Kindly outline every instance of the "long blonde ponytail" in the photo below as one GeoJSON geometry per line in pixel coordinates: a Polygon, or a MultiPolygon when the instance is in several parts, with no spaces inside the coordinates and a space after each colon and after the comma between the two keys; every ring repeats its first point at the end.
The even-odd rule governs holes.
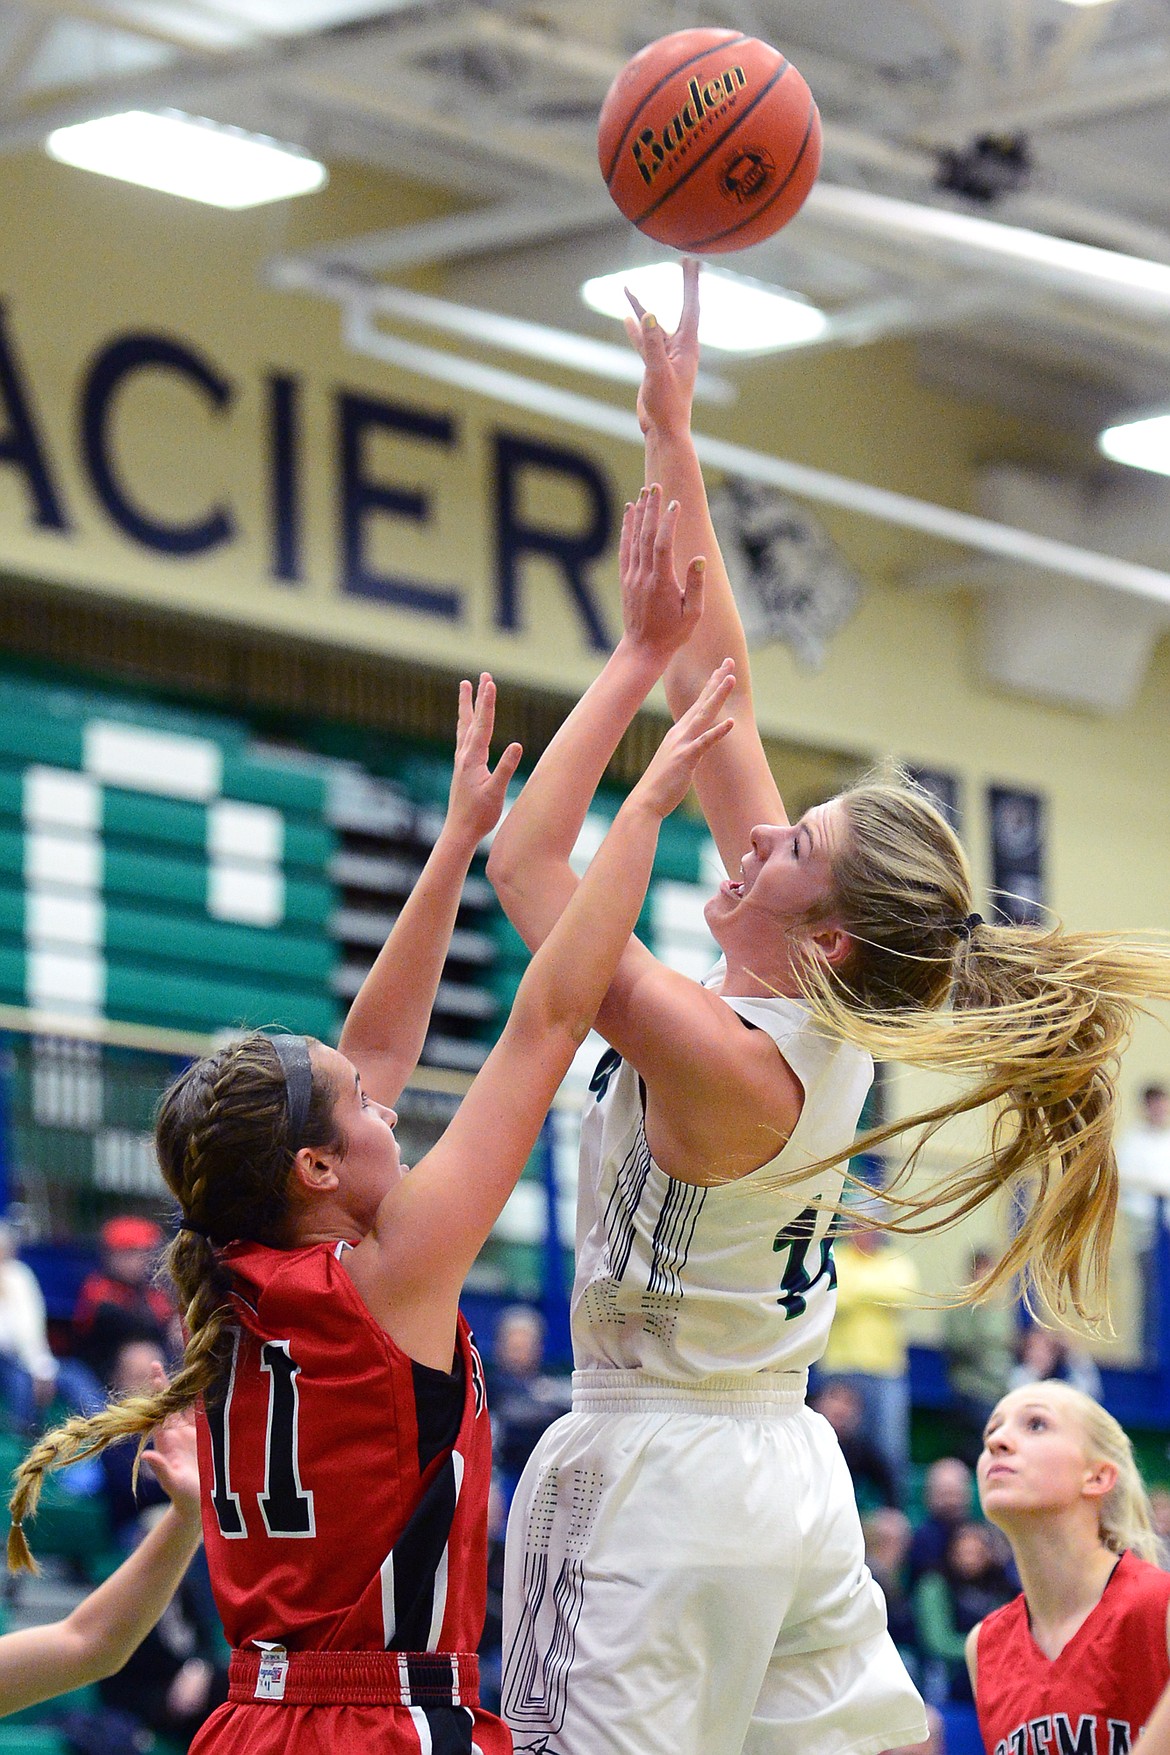
{"type": "Polygon", "coordinates": [[[955,834],[927,798],[909,785],[867,782],[842,796],[849,831],[834,867],[836,894],[824,906],[849,929],[856,949],[840,971],[810,956],[797,965],[807,1002],[825,1026],[882,1059],[955,1074],[967,1084],[953,1099],[869,1131],[850,1151],[876,1150],[897,1136],[918,1130],[913,1149],[885,1192],[893,1213],[888,1229],[927,1233],[955,1223],[1005,1187],[1017,1196],[1015,1233],[994,1270],[972,1291],[975,1297],[1019,1275],[1026,1295],[1092,1326],[1105,1318],[1107,1267],[1119,1193],[1113,1147],[1119,1062],[1137,1013],[1170,996],[1170,948],[1114,935],[1066,932],[1058,926],[989,924],[972,915],[970,872],[955,834]],[[986,1152],[960,1169],[943,1173],[920,1193],[904,1185],[938,1131],[956,1116],[988,1109],[991,1136],[986,1152]]]}

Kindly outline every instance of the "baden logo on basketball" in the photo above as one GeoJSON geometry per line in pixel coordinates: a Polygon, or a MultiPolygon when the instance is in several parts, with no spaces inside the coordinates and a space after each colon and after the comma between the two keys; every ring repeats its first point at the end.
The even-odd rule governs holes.
{"type": "Polygon", "coordinates": [[[768,188],[775,176],[774,160],[766,150],[756,147],[746,147],[737,151],[725,162],[720,175],[720,187],[726,195],[742,205],[756,198],[768,188]]]}
{"type": "Polygon", "coordinates": [[[620,212],[646,235],[682,251],[710,253],[743,249],[771,235],[797,212],[814,181],[820,161],[821,133],[816,105],[802,76],[776,47],[728,28],[694,28],[678,31],[644,46],[619,72],[604,100],[598,126],[598,166],[620,212]]]}
{"type": "Polygon", "coordinates": [[[722,110],[747,83],[743,68],[736,65],[701,85],[693,76],[688,83],[688,101],[663,127],[660,135],[651,127],[643,128],[631,143],[633,159],[645,184],[650,185],[668,156],[684,147],[690,136],[701,127],[708,114],[722,110]]]}

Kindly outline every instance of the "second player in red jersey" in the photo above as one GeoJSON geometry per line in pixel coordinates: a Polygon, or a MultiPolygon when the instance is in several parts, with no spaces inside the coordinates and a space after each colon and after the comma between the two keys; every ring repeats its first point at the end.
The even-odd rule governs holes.
{"type": "Polygon", "coordinates": [[[1019,1598],[989,1616],[968,1637],[968,1657],[986,1755],[1131,1755],[1170,1682],[1170,1577],[1142,1555],[1155,1552],[1148,1505],[1127,1437],[1116,1421],[1089,1398],[1061,1383],[1043,1382],[1013,1391],[998,1404],[989,1421],[977,1475],[984,1512],[1010,1539],[1024,1588],[1019,1598]]]}
{"type": "Polygon", "coordinates": [[[475,1651],[485,1607],[485,1525],[492,1450],[481,1366],[466,1322],[459,1320],[453,1373],[442,1373],[410,1359],[368,1312],[342,1262],[346,1244],[285,1251],[238,1243],[224,1253],[236,1283],[237,1330],[227,1391],[199,1419],[201,1471],[209,1486],[204,1509],[205,1535],[225,1631],[234,1648],[277,1642],[295,1650],[475,1651]]]}
{"type": "MultiPolygon", "coordinates": [[[[483,1622],[490,1444],[480,1364],[458,1306],[464,1278],[527,1160],[552,1097],[590,1025],[636,922],[646,891],[661,819],[686,796],[698,760],[731,726],[719,717],[734,680],[723,665],[689,718],[673,729],[620,810],[569,908],[524,975],[504,1031],[444,1134],[412,1172],[401,1165],[392,1105],[418,1060],[472,852],[497,820],[518,753],[514,746],[493,774],[487,765],[494,690],[485,676],[475,708],[464,683],[451,807],[438,844],[347,1017],[339,1051],[301,1037],[247,1036],[188,1068],[162,1099],[156,1133],[160,1165],[182,1213],[168,1263],[182,1300],[188,1336],[182,1368],[169,1386],[46,1435],[22,1466],[13,1503],[16,1521],[33,1510],[43,1470],[153,1426],[167,1414],[201,1401],[201,1477],[212,1584],[233,1649],[229,1697],[196,1736],[194,1755],[509,1755],[508,1730],[479,1706],[476,1649],[483,1622]]],[[[695,626],[702,592],[697,568],[680,594],[666,537],[637,549],[629,585],[666,593],[680,640],[695,626]]],[[[15,1557],[29,1559],[18,1527],[15,1557]]]]}

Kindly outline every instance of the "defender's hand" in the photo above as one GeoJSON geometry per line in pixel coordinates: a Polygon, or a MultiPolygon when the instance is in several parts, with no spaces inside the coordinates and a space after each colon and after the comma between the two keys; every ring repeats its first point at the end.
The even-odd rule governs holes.
{"type": "Polygon", "coordinates": [[[689,562],[684,586],[679,588],[674,559],[674,537],[679,515],[679,503],[673,500],[663,511],[661,490],[656,484],[642,490],[636,503],[626,506],[621,535],[620,570],[623,625],[627,640],[664,670],[674,652],[690,638],[702,615],[705,560],[699,556],[689,562]]]}
{"type": "Polygon", "coordinates": [[[708,751],[732,729],[734,720],[719,717],[735,685],[734,660],[726,659],[712,674],[696,702],[669,730],[630,797],[642,801],[664,818],[681,803],[690,787],[696,768],[708,751]]]}
{"type": "Polygon", "coordinates": [[[493,771],[490,767],[490,744],[494,723],[496,688],[493,680],[487,672],[480,675],[478,690],[474,697],[470,681],[460,682],[456,749],[446,822],[474,846],[497,825],[502,811],[507,787],[515,773],[522,754],[522,745],[513,742],[505,749],[493,771]]]}

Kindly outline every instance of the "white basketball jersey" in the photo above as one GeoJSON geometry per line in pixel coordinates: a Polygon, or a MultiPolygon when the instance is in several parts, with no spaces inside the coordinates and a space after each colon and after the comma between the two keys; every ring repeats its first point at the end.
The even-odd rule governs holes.
{"type": "Polygon", "coordinates": [[[816,1201],[836,1203],[843,1185],[843,1163],[782,1191],[765,1184],[850,1145],[874,1072],[870,1055],[821,1031],[795,999],[726,997],[725,1001],[743,1020],[769,1034],[805,1090],[797,1128],[774,1160],[737,1181],[703,1188],[671,1178],[653,1161],[646,1139],[639,1075],[611,1050],[599,1063],[582,1123],[572,1330],[576,1369],[636,1369],[677,1382],[719,1374],[797,1371],[816,1361],[825,1346],[837,1299],[829,1229],[834,1214],[816,1201]]]}

